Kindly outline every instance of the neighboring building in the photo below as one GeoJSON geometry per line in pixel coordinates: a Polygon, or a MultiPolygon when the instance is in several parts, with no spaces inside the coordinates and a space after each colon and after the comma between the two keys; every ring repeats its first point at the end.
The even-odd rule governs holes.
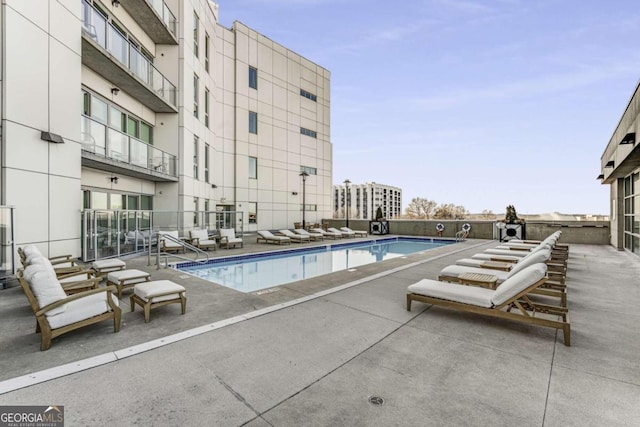
{"type": "Polygon", "coordinates": [[[610,184],[610,206],[611,244],[620,250],[625,249],[636,254],[640,254],[640,145],[637,138],[640,131],[640,82],[636,87],[634,92],[601,158],[601,173],[598,177],[604,184],[610,184]]]}
{"type": "MultiPolygon", "coordinates": [[[[2,78],[1,85],[1,204],[16,206],[16,244],[36,243],[49,254],[80,253],[82,210],[242,211],[245,224],[229,224],[248,231],[289,227],[301,219],[303,183],[299,173],[307,171],[305,186],[307,222],[331,216],[332,146],[330,140],[330,72],[240,23],[226,29],[218,23],[218,5],[207,0],[61,0],[41,1],[7,0],[0,5],[2,78]]],[[[194,224],[196,215],[183,215],[180,226],[186,229],[210,224],[194,224]]],[[[100,227],[112,230],[116,225],[109,215],[95,219],[100,227]]]]}
{"type": "Polygon", "coordinates": [[[402,189],[395,187],[372,182],[364,184],[333,185],[333,218],[346,218],[346,203],[348,203],[348,214],[350,219],[359,219],[374,220],[377,208],[381,207],[383,214],[386,219],[400,218],[402,214],[402,189]]]}

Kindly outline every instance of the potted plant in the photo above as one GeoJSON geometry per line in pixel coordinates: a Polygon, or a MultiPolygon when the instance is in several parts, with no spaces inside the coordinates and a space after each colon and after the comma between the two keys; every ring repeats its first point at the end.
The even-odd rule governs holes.
{"type": "Polygon", "coordinates": [[[389,223],[384,217],[382,210],[379,205],[375,214],[375,220],[370,222],[369,226],[370,228],[370,234],[389,234],[389,223]]]}

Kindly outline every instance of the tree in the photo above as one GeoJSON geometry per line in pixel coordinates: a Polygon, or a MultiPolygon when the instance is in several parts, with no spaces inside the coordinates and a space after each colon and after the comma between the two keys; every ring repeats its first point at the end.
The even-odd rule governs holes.
{"type": "Polygon", "coordinates": [[[411,201],[408,206],[405,210],[405,214],[410,218],[414,218],[429,219],[433,216],[437,203],[434,201],[418,197],[414,197],[411,201]]]}
{"type": "Polygon", "coordinates": [[[381,207],[379,205],[376,211],[376,215],[375,219],[378,220],[380,220],[384,218],[381,207]]]}
{"type": "Polygon", "coordinates": [[[434,218],[439,219],[465,219],[469,215],[469,211],[463,206],[457,206],[451,203],[447,204],[442,204],[438,206],[435,210],[434,214],[434,218]]]}
{"type": "Polygon", "coordinates": [[[514,206],[509,204],[506,208],[505,221],[507,223],[515,223],[520,222],[519,218],[518,218],[516,210],[514,206]]]}
{"type": "Polygon", "coordinates": [[[482,218],[487,219],[495,219],[496,215],[490,210],[485,209],[485,210],[482,211],[482,218]]]}

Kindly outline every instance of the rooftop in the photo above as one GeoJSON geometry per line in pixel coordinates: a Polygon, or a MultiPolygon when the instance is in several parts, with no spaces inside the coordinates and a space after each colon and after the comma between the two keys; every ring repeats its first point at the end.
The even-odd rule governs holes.
{"type": "MultiPolygon", "coordinates": [[[[150,323],[145,324],[140,310],[129,312],[128,291],[120,302],[123,312],[121,332],[114,334],[111,323],[105,322],[57,337],[48,351],[40,352],[34,317],[19,286],[0,291],[0,405],[64,404],[69,425],[157,424],[162,425],[464,425],[636,425],[640,415],[640,316],[635,308],[640,302],[640,259],[609,246],[571,245],[567,283],[573,346],[567,348],[556,331],[414,303],[411,313],[405,307],[406,287],[422,278],[436,278],[441,269],[457,260],[496,245],[495,241],[471,240],[429,251],[278,287],[274,292],[243,294],[170,269],[157,270],[143,257],[127,259],[128,267],[150,271],[153,279],[171,279],[187,288],[187,313],[182,317],[176,304],[152,311],[150,323]],[[371,397],[381,397],[383,405],[369,403],[371,397]]],[[[218,250],[214,256],[274,249],[272,245],[250,243],[240,250],[218,250]]]]}

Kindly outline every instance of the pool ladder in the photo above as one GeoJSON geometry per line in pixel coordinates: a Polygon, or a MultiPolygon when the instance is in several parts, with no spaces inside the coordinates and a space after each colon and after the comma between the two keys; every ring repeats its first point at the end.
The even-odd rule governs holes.
{"type": "Polygon", "coordinates": [[[160,238],[159,233],[156,233],[156,238],[158,243],[156,246],[156,252],[153,254],[151,245],[149,245],[148,256],[148,266],[151,266],[151,259],[152,255],[155,255],[155,262],[157,271],[161,268],[161,259],[164,259],[164,268],[168,268],[168,259],[171,257],[180,259],[191,262],[195,262],[203,264],[207,263],[209,260],[209,254],[201,249],[186,242],[166,234],[162,235],[162,238],[182,246],[186,249],[196,253],[196,258],[194,259],[176,254],[171,254],[160,251],[160,238]],[[200,255],[204,255],[205,259],[200,259],[200,255]]]}

